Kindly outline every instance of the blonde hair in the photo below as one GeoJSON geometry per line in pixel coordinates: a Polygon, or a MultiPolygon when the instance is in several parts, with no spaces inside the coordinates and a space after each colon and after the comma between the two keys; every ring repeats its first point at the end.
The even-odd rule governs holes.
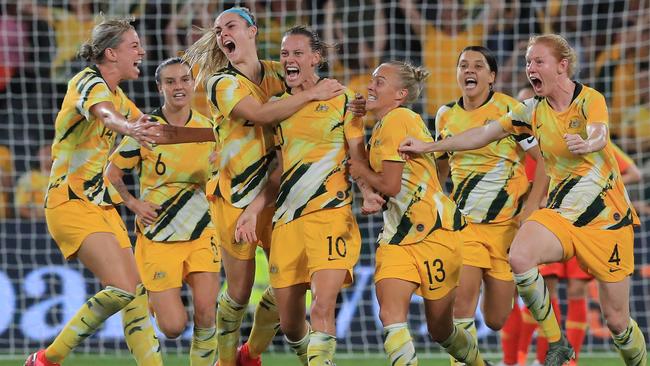
{"type": "MultiPolygon", "coordinates": [[[[200,85],[207,80],[209,76],[217,72],[228,65],[228,60],[226,56],[218,46],[216,30],[213,28],[196,28],[200,31],[204,31],[202,37],[199,39],[187,49],[182,57],[185,62],[192,66],[199,65],[199,70],[196,79],[196,85],[200,85]]],[[[222,12],[221,14],[230,10],[244,19],[249,26],[255,25],[255,18],[248,8],[242,7],[235,7],[222,12]],[[253,23],[251,24],[241,13],[248,15],[253,23]]]]}
{"type": "Polygon", "coordinates": [[[419,66],[415,66],[407,62],[397,61],[392,61],[385,63],[396,68],[403,88],[407,89],[407,96],[403,104],[410,104],[416,101],[424,88],[424,81],[431,73],[423,67],[419,66]]]}
{"type": "Polygon", "coordinates": [[[78,56],[87,61],[95,63],[102,63],[105,57],[104,53],[107,48],[117,48],[122,41],[122,35],[130,30],[136,30],[130,23],[134,21],[134,17],[130,17],[106,19],[101,14],[102,21],[93,27],[91,38],[82,44],[78,52],[78,56]]]}
{"type": "Polygon", "coordinates": [[[560,61],[564,59],[568,60],[568,65],[567,74],[569,78],[572,78],[577,68],[577,56],[575,51],[569,44],[565,38],[557,34],[545,34],[543,35],[533,36],[529,39],[528,48],[529,48],[536,44],[543,44],[547,46],[551,49],[554,56],[560,61]]]}

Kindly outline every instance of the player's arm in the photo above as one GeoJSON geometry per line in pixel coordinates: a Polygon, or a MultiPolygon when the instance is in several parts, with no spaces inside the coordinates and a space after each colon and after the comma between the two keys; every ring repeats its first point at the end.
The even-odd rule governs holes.
{"type": "Polygon", "coordinates": [[[496,121],[493,121],[483,126],[470,129],[460,134],[432,142],[426,142],[410,137],[403,140],[400,144],[398,151],[402,154],[420,154],[432,152],[447,151],[463,151],[476,149],[507,136],[508,132],[504,130],[500,123],[496,121]]]}
{"type": "MultiPolygon", "coordinates": [[[[385,200],[371,188],[369,184],[364,179],[356,179],[355,182],[361,191],[363,199],[363,204],[361,210],[363,214],[372,214],[380,211],[385,202],[385,200]]],[[[347,139],[347,143],[349,148],[349,152],[351,160],[359,162],[368,165],[367,155],[364,143],[364,138],[362,137],[347,139]]]]}
{"type": "Polygon", "coordinates": [[[531,189],[524,205],[524,209],[521,215],[521,221],[525,220],[534,211],[544,206],[546,201],[550,179],[546,174],[542,155],[538,145],[536,145],[526,151],[536,163],[535,171],[531,189]]]}
{"type": "Polygon", "coordinates": [[[331,79],[323,79],[317,83],[314,87],[288,97],[261,103],[253,97],[249,95],[238,102],[232,110],[230,115],[236,118],[244,119],[257,125],[265,125],[274,124],[290,117],[306,104],[312,101],[319,100],[328,100],[343,93],[345,89],[338,81],[331,79]]]}
{"type": "Polygon", "coordinates": [[[349,167],[351,176],[355,179],[361,179],[368,183],[372,189],[390,197],[397,195],[401,189],[401,181],[404,164],[404,162],[398,161],[392,161],[386,160],[382,161],[382,172],[378,173],[372,170],[365,162],[350,160],[349,167]]]}
{"type": "Polygon", "coordinates": [[[438,178],[440,184],[444,191],[445,184],[449,175],[450,171],[450,167],[448,158],[437,158],[436,163],[438,178]]]}
{"type": "Polygon", "coordinates": [[[236,223],[235,236],[235,240],[239,243],[243,242],[252,243],[256,243],[258,240],[256,233],[257,218],[264,208],[273,204],[277,197],[279,190],[282,168],[281,153],[279,149],[276,154],[279,163],[271,173],[265,186],[262,190],[244,210],[240,215],[236,223]]]}
{"type": "Polygon", "coordinates": [[[606,123],[589,123],[587,126],[587,138],[583,139],[579,134],[565,134],[564,137],[565,141],[570,152],[577,155],[581,155],[602,150],[606,146],[608,139],[608,129],[606,123]]]}
{"type": "Polygon", "coordinates": [[[112,102],[103,101],[95,104],[89,108],[89,112],[105,125],[106,128],[126,136],[130,136],[142,145],[148,148],[150,143],[155,143],[155,141],[147,130],[158,124],[149,121],[149,116],[145,114],[140,115],[134,122],[129,122],[122,114],[117,111],[112,102]]]}
{"type": "Polygon", "coordinates": [[[208,142],[215,142],[216,140],[214,132],[212,128],[204,128],[186,127],[174,126],[166,124],[158,124],[147,131],[148,136],[157,144],[174,144],[185,143],[208,142]]]}

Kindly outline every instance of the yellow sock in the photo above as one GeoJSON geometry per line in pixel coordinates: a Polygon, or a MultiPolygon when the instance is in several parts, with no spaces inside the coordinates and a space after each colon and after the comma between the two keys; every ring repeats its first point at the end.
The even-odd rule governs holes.
{"type": "Polygon", "coordinates": [[[250,358],[256,358],[267,349],[269,345],[272,341],[280,326],[279,317],[274,295],[271,287],[267,287],[260,300],[256,308],[252,329],[247,342],[248,343],[250,358]]]}
{"type": "Polygon", "coordinates": [[[547,287],[545,286],[543,278],[539,273],[536,267],[521,274],[513,274],[519,295],[522,299],[530,311],[532,315],[539,324],[540,328],[547,339],[549,343],[556,342],[561,339],[561,331],[552,307],[550,301],[550,296],[547,287]]]}
{"type": "MultiPolygon", "coordinates": [[[[454,318],[454,324],[459,327],[469,332],[478,348],[477,331],[474,319],[472,318],[454,318]]],[[[456,365],[461,363],[454,358],[455,357],[450,356],[450,362],[451,366],[455,366],[456,365]]]]}
{"type": "Polygon", "coordinates": [[[157,336],[155,334],[150,318],[147,292],[143,285],[139,284],[136,289],[136,296],[127,306],[122,309],[122,322],[126,343],[136,362],[140,366],[159,366],[163,365],[160,346],[157,336]]]}
{"type": "Polygon", "coordinates": [[[308,366],[308,346],[310,342],[310,335],[311,329],[309,325],[307,327],[307,332],[303,338],[295,342],[290,340],[285,336],[284,338],[287,343],[297,356],[300,362],[304,366],[308,366]]]}
{"type": "Polygon", "coordinates": [[[384,327],[384,348],[387,355],[392,366],[414,366],[418,365],[418,361],[413,342],[406,323],[396,323],[384,327]]]}
{"type": "Polygon", "coordinates": [[[219,297],[217,313],[217,335],[219,366],[235,366],[236,358],[236,349],[239,342],[241,321],[245,314],[247,304],[238,304],[224,291],[219,297]]]}
{"type": "Polygon", "coordinates": [[[451,335],[444,341],[439,344],[448,352],[446,353],[469,366],[484,366],[484,362],[475,341],[470,332],[454,324],[454,329],[451,335]]]}
{"type": "Polygon", "coordinates": [[[318,331],[312,331],[310,335],[307,354],[308,354],[308,366],[334,366],[333,359],[336,347],[336,339],[334,336],[318,331]]]}
{"type": "Polygon", "coordinates": [[[45,351],[45,357],[50,361],[56,363],[61,363],[66,356],[78,345],[86,338],[94,333],[101,324],[109,317],[130,303],[135,298],[132,294],[117,288],[108,285],[107,287],[90,298],[85,303],[65,326],[52,343],[45,351]]]}
{"type": "Polygon", "coordinates": [[[618,350],[626,365],[635,365],[645,366],[647,363],[647,350],[644,336],[636,322],[632,319],[630,319],[628,326],[623,332],[617,335],[612,335],[613,337],[614,343],[618,350]]]}
{"type": "Polygon", "coordinates": [[[216,327],[206,328],[202,328],[194,327],[190,353],[190,366],[213,366],[215,360],[217,345],[216,327]]]}

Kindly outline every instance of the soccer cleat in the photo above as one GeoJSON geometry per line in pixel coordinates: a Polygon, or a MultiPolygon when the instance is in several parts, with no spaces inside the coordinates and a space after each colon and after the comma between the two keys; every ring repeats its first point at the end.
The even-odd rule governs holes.
{"type": "Polygon", "coordinates": [[[24,364],[24,366],[60,366],[60,364],[48,361],[45,357],[45,351],[46,350],[42,349],[38,351],[29,355],[24,364]]]}
{"type": "Polygon", "coordinates": [[[262,366],[261,355],[255,358],[250,358],[249,347],[249,343],[245,343],[237,349],[237,353],[236,360],[238,366],[262,366]]]}
{"type": "Polygon", "coordinates": [[[546,355],[545,366],[562,366],[569,362],[570,360],[575,359],[575,353],[573,349],[564,336],[562,334],[562,338],[556,342],[549,343],[549,348],[546,355]]]}

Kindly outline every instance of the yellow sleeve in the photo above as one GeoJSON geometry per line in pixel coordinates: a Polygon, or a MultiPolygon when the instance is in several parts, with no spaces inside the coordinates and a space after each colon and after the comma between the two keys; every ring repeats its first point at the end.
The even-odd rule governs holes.
{"type": "MultiPolygon", "coordinates": [[[[112,94],[107,84],[98,76],[94,76],[88,82],[84,84],[79,94],[79,98],[77,102],[77,110],[83,115],[86,120],[91,120],[90,108],[94,105],[103,102],[108,102],[113,103],[112,94]]],[[[118,105],[114,107],[118,110],[118,105]]]]}
{"type": "Polygon", "coordinates": [[[354,99],[354,94],[348,90],[345,95],[344,102],[346,105],[343,106],[344,110],[344,133],[346,140],[358,138],[363,138],[365,135],[364,126],[364,122],[362,117],[356,117],[347,107],[347,103],[354,99]]]}
{"type": "Polygon", "coordinates": [[[532,112],[536,103],[534,99],[529,99],[524,102],[518,104],[509,112],[498,120],[498,122],[505,131],[511,134],[525,138],[533,135],[532,126],[532,112]]]}
{"type": "Polygon", "coordinates": [[[390,121],[385,121],[378,133],[375,140],[377,144],[373,149],[376,149],[376,151],[382,161],[387,161],[406,162],[398,153],[398,149],[400,142],[406,138],[408,130],[405,124],[406,121],[398,115],[391,116],[390,121]]]}
{"type": "Polygon", "coordinates": [[[250,90],[240,83],[236,76],[224,74],[220,74],[212,77],[208,80],[208,96],[211,103],[225,118],[229,118],[232,111],[239,102],[246,97],[252,94],[250,90]]]}
{"type": "Polygon", "coordinates": [[[609,125],[609,116],[607,107],[605,99],[603,95],[597,92],[595,92],[587,98],[585,100],[582,107],[582,111],[585,116],[587,120],[587,124],[596,123],[604,123],[605,125],[609,125]]]}

